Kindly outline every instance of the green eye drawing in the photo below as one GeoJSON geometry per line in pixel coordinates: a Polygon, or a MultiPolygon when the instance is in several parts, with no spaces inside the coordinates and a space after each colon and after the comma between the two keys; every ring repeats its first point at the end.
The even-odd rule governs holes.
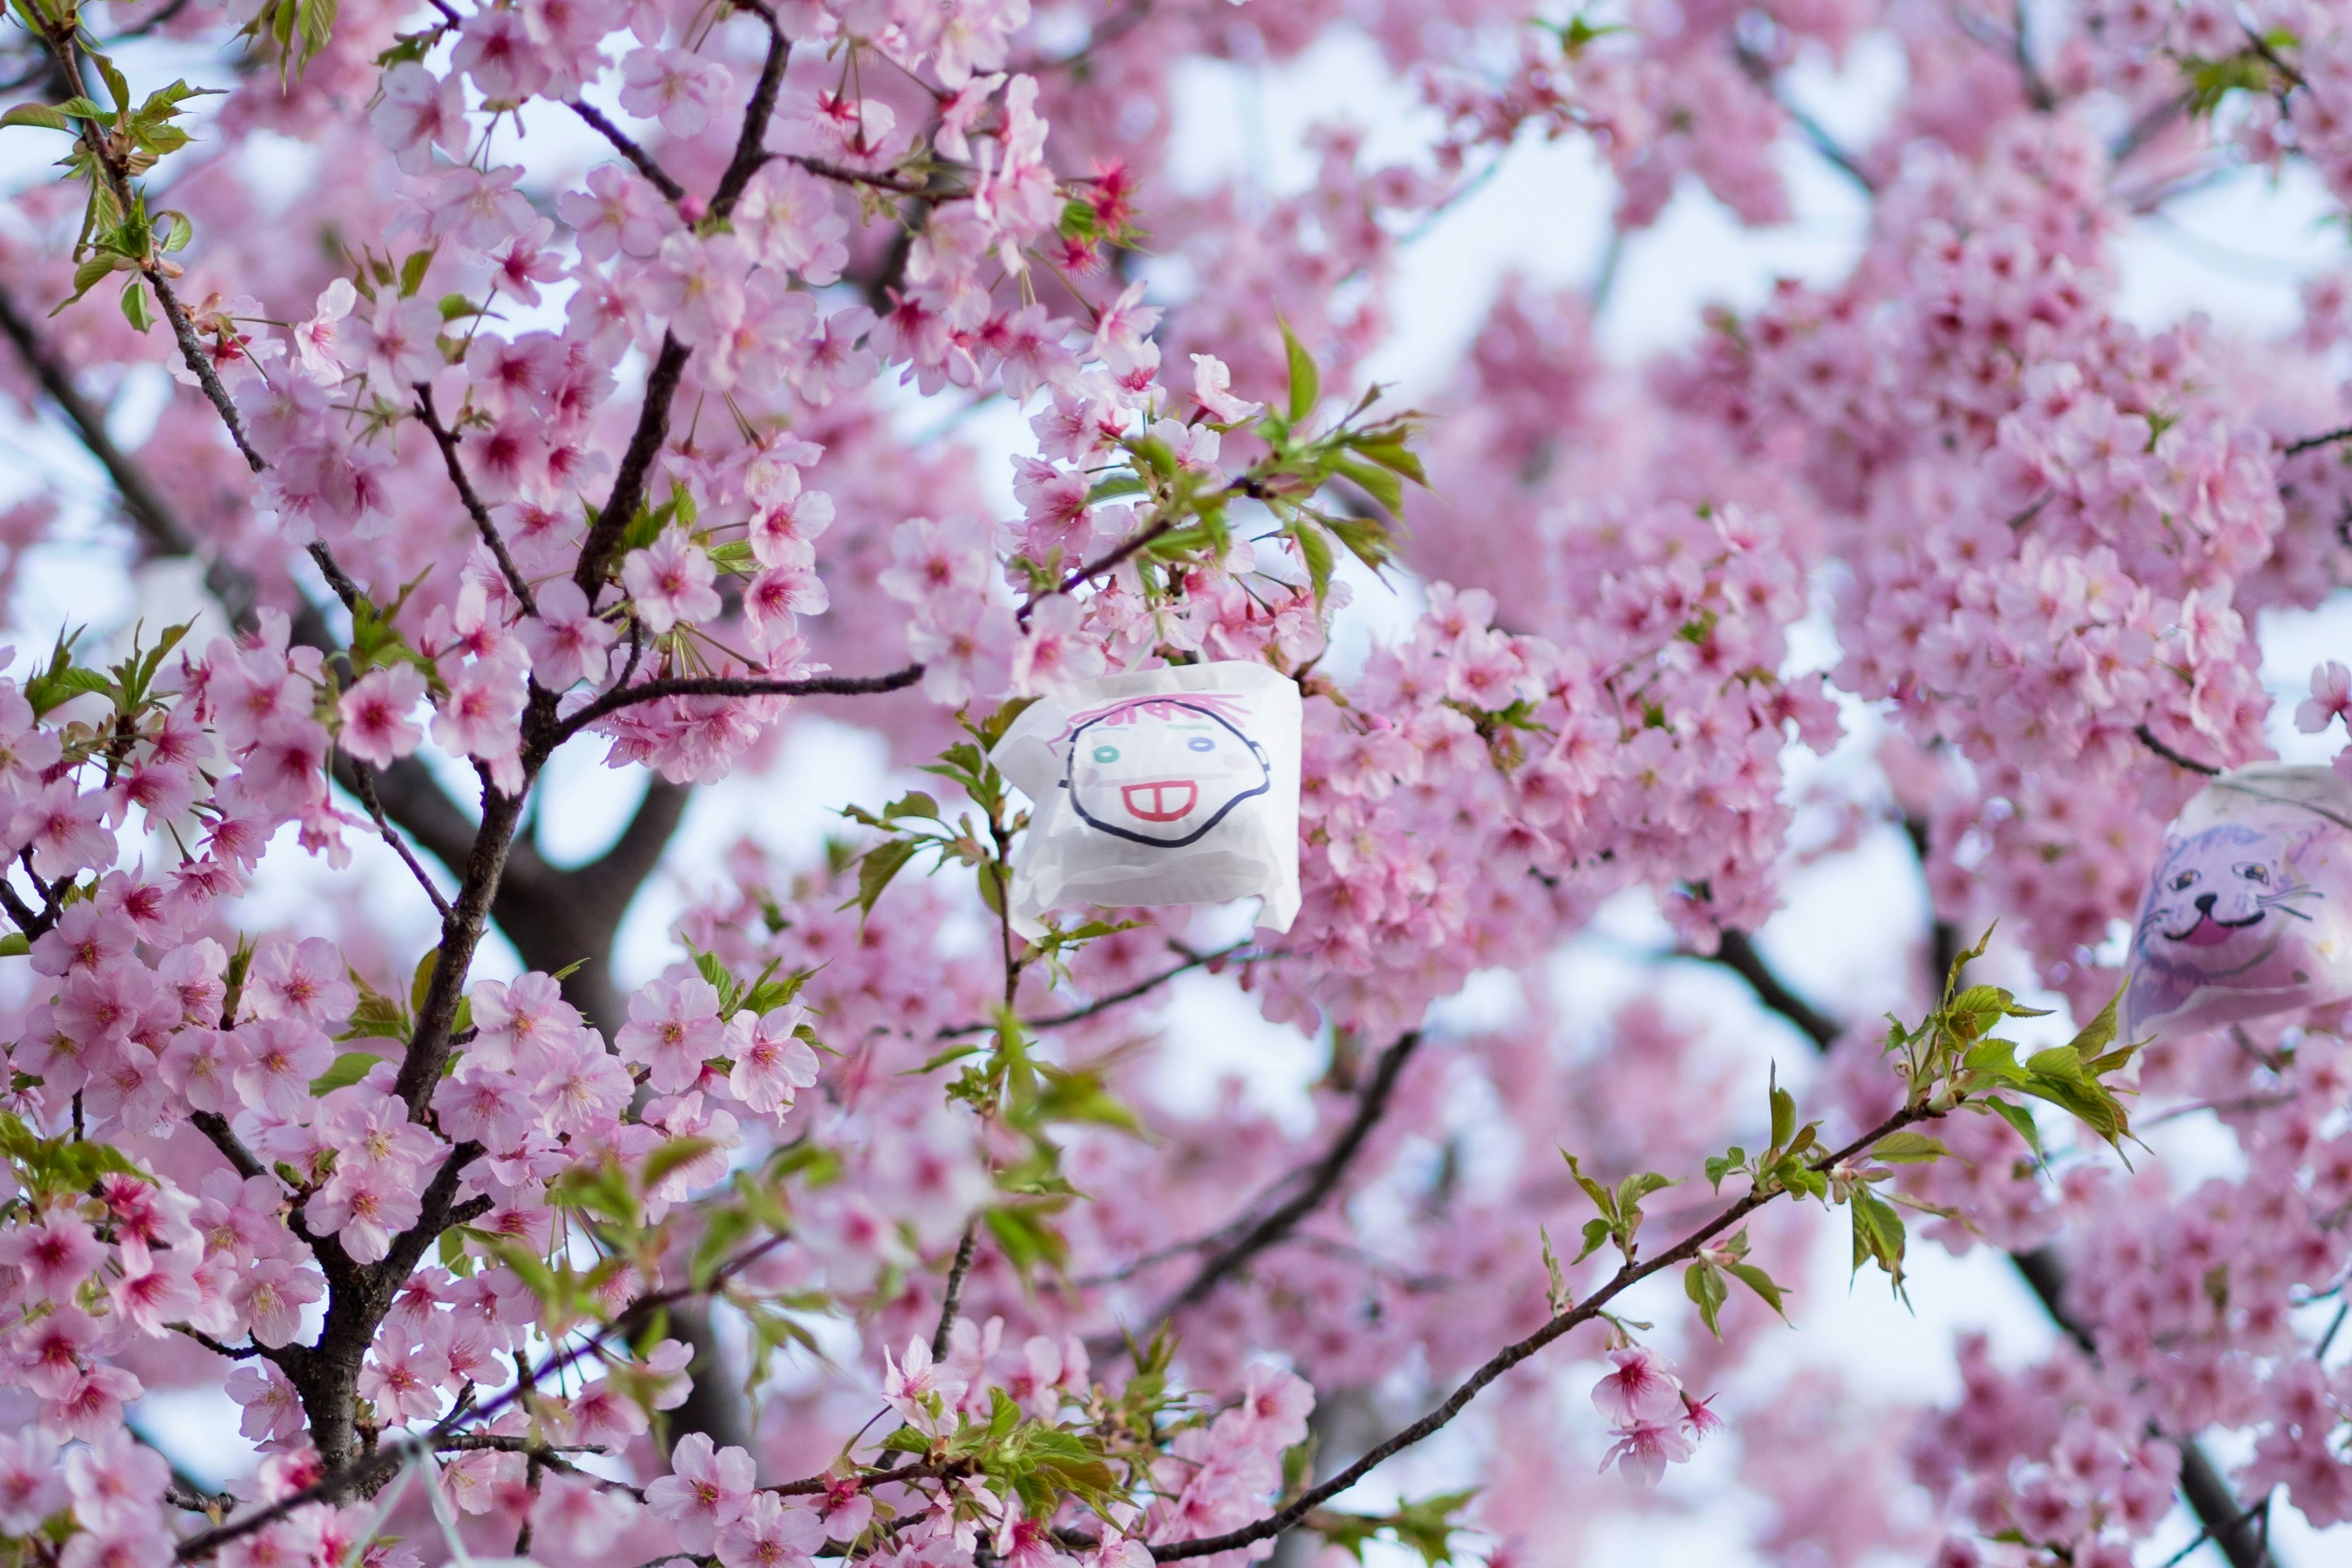
{"type": "Polygon", "coordinates": [[[1117,747],[1108,745],[1102,745],[1095,747],[1092,754],[1094,761],[1106,764],[1117,761],[1120,755],[1117,747]]]}

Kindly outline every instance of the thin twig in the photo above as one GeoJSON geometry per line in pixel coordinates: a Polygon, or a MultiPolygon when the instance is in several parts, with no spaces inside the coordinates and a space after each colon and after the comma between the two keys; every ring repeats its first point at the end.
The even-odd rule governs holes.
{"type": "Polygon", "coordinates": [[[145,274],[163,308],[185,362],[195,375],[205,397],[213,403],[231,438],[253,473],[262,473],[268,465],[253,447],[246,433],[240,414],[197,337],[186,311],[160,273],[145,274]]]}
{"type": "Polygon", "coordinates": [[[446,468],[464,507],[526,612],[535,616],[538,612],[531,589],[517,565],[486,507],[472,486],[462,461],[457,436],[439,422],[429,383],[418,382],[413,387],[417,395],[417,416],[433,435],[444,457],[446,468]]]}
{"type": "Polygon", "coordinates": [[[2335,1340],[2344,1326],[2348,1313],[2352,1313],[2352,1300],[2342,1304],[2328,1327],[2315,1345],[2313,1354],[2315,1361],[2324,1362],[2335,1340]]]}
{"type": "Polygon", "coordinates": [[[953,1324],[960,1308],[963,1286],[976,1256],[980,1218],[976,1215],[966,1222],[947,1278],[940,1313],[930,1344],[931,1354],[935,1362],[945,1357],[951,1336],[953,1324]]]}
{"type": "Polygon", "coordinates": [[[2200,762],[2185,756],[2158,738],[2144,721],[2136,727],[2134,732],[2137,738],[2152,752],[2183,769],[2207,777],[2217,777],[2224,770],[2220,767],[2200,762]]]}
{"type": "Polygon", "coordinates": [[[586,123],[598,131],[649,182],[674,204],[683,199],[687,193],[684,188],[660,166],[642,146],[622,131],[595,107],[575,99],[567,105],[586,123]]]}
{"type": "Polygon", "coordinates": [[[355,758],[351,758],[350,769],[354,791],[374,823],[383,840],[406,866],[445,921],[452,913],[451,905],[406,842],[388,821],[375,789],[373,767],[355,758]]]}
{"type": "MultiPolygon", "coordinates": [[[[667,438],[671,407],[692,350],[667,329],[646,382],[638,421],[626,445],[612,487],[583,545],[573,577],[593,608],[605,582],[612,558],[644,499],[647,476],[667,438]]],[[[747,108],[734,154],[711,198],[709,215],[722,222],[729,217],[751,179],[767,158],[764,137],[790,57],[791,45],[770,13],[763,12],[772,31],[766,58],[747,108]]]]}
{"type": "Polygon", "coordinates": [[[803,696],[877,695],[902,689],[920,681],[926,666],[918,664],[876,677],[819,675],[790,679],[751,677],[683,677],[655,680],[611,690],[566,718],[556,732],[559,743],[613,712],[639,704],[679,696],[748,697],[764,695],[803,696]]]}
{"type": "Polygon", "coordinates": [[[1156,1310],[1140,1330],[1122,1337],[1122,1343],[1144,1340],[1174,1315],[1206,1300],[1222,1283],[1285,1238],[1336,1189],[1385,1113],[1404,1066],[1423,1039],[1419,1030],[1405,1032],[1381,1053],[1370,1074],[1359,1091],[1356,1112],[1327,1153],[1313,1165],[1285,1177],[1272,1191],[1297,1180],[1299,1189],[1204,1261],[1191,1280],[1156,1310]]]}
{"type": "Polygon", "coordinates": [[[936,189],[928,184],[884,172],[864,171],[808,155],[779,152],[767,154],[771,161],[789,162],[814,174],[837,183],[861,185],[934,203],[950,199],[961,193],[942,187],[936,189]]]}
{"type": "Polygon", "coordinates": [[[1818,120],[1786,97],[1768,61],[1745,45],[1735,45],[1736,59],[1757,89],[1771,100],[1801,131],[1818,154],[1853,183],[1866,195],[1877,195],[1877,182],[1861,164],[1818,120]]]}
{"type": "Polygon", "coordinates": [[[2282,455],[2291,457],[2314,449],[2352,438],[2352,424],[2298,439],[2282,447],[2282,455]]]}
{"type": "MultiPolygon", "coordinates": [[[[1066,1027],[1147,995],[1170,981],[1193,970],[1231,957],[1241,965],[1271,960],[1286,955],[1274,952],[1240,956],[1254,938],[1245,938],[1213,952],[1187,955],[1186,961],[1124,988],[1061,1013],[1021,1019],[1022,1028],[1034,1031],[1066,1027]]],[[[993,1022],[972,1022],[940,1028],[933,1037],[940,1040],[996,1029],[993,1022]]],[[[1171,943],[1171,947],[1184,951],[1178,944],[1171,943]]]]}

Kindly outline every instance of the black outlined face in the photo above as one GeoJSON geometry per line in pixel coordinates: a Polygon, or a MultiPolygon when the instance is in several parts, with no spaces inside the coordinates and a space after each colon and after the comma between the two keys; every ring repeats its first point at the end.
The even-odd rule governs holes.
{"type": "Polygon", "coordinates": [[[1099,831],[1141,844],[1173,848],[1193,843],[1243,800],[1269,792],[1271,779],[1263,751],[1232,721],[1205,705],[1157,697],[1122,706],[1085,722],[1071,735],[1065,782],[1073,809],[1081,820],[1099,831]]]}
{"type": "Polygon", "coordinates": [[[2290,921],[2312,919],[2299,904],[2322,896],[2298,875],[2293,851],[2298,846],[2281,832],[2227,823],[2199,833],[2173,849],[2154,879],[2138,925],[2137,940],[2142,957],[2216,977],[2234,973],[2268,954],[2290,921]]]}

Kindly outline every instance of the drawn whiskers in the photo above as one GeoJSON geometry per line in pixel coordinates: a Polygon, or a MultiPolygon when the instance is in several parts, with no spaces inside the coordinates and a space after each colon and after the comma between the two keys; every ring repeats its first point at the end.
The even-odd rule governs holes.
{"type": "Polygon", "coordinates": [[[2309,922],[2315,916],[2295,907],[2288,901],[2306,897],[2325,897],[2317,889],[2305,883],[2283,889],[2274,894],[2259,896],[2256,901],[2257,907],[2267,910],[2272,909],[2309,922]]]}

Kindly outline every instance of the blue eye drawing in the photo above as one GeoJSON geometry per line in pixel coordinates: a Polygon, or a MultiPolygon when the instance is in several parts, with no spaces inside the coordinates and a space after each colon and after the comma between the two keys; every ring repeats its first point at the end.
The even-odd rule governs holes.
{"type": "Polygon", "coordinates": [[[1108,745],[1102,745],[1094,748],[1092,755],[1095,762],[1106,764],[1117,761],[1120,754],[1117,747],[1108,745]]]}
{"type": "Polygon", "coordinates": [[[1203,736],[1192,737],[1188,742],[1189,748],[1197,752],[1206,752],[1214,749],[1215,742],[1212,737],[1203,736]]]}

